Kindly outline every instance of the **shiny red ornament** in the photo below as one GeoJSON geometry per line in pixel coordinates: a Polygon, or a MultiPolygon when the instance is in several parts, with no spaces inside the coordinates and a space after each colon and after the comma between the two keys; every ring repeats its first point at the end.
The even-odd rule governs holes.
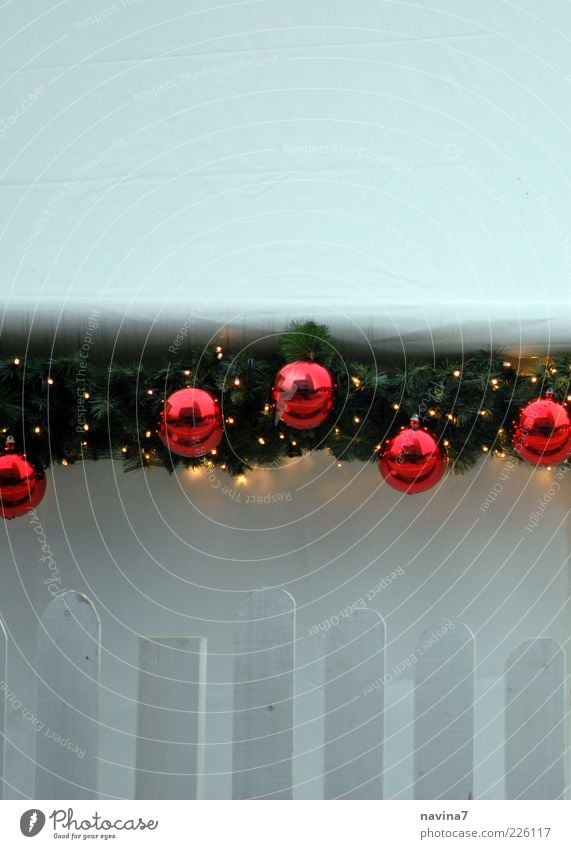
{"type": "Polygon", "coordinates": [[[552,465],[564,462],[571,451],[571,422],[567,411],[563,405],[554,401],[552,392],[547,392],[546,397],[531,402],[521,410],[517,423],[515,423],[514,444],[515,449],[524,460],[535,465],[552,465]]]}
{"type": "Polygon", "coordinates": [[[6,442],[5,452],[0,455],[0,516],[6,519],[11,519],[23,516],[31,509],[35,508],[43,498],[46,488],[46,480],[45,473],[40,464],[15,451],[13,438],[9,437],[6,442]]]}
{"type": "Polygon", "coordinates": [[[309,361],[297,361],[283,366],[277,373],[272,391],[272,396],[276,410],[276,424],[280,421],[296,429],[309,429],[317,427],[325,422],[333,406],[334,383],[333,376],[327,368],[315,362],[309,361]]]}
{"type": "Polygon", "coordinates": [[[378,461],[379,470],[387,482],[394,488],[408,494],[423,492],[434,486],[443,476],[447,461],[446,454],[433,435],[425,429],[421,429],[417,418],[412,418],[408,428],[403,428],[397,436],[387,441],[378,461]]]}
{"type": "Polygon", "coordinates": [[[205,390],[191,387],[176,391],[168,397],[161,413],[158,429],[159,438],[171,452],[181,456],[195,458],[205,455],[219,444],[223,435],[223,420],[218,400],[205,390]]]}

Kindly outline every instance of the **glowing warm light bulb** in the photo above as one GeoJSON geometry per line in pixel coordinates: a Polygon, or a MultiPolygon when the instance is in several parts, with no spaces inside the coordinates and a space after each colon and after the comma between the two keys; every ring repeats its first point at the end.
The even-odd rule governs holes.
{"type": "Polygon", "coordinates": [[[400,406],[399,404],[395,402],[395,403],[392,404],[392,408],[396,411],[397,410],[399,410],[400,406]]]}
{"type": "Polygon", "coordinates": [[[264,445],[267,443],[263,437],[259,437],[258,440],[259,444],[264,445]]]}
{"type": "Polygon", "coordinates": [[[489,451],[489,447],[485,445],[483,446],[482,447],[482,451],[485,453],[489,451]]]}
{"type": "Polygon", "coordinates": [[[121,449],[122,453],[127,453],[128,450],[127,446],[123,446],[121,449]]]}
{"type": "Polygon", "coordinates": [[[153,433],[149,430],[148,429],[145,433],[145,437],[148,438],[150,438],[152,434],[153,433]]]}
{"type": "Polygon", "coordinates": [[[49,377],[46,382],[47,382],[48,385],[54,385],[54,381],[53,378],[49,377]]]}
{"type": "Polygon", "coordinates": [[[234,380],[234,385],[236,386],[240,386],[241,382],[240,378],[238,377],[237,376],[234,380]]]}
{"type": "Polygon", "coordinates": [[[459,378],[461,375],[461,371],[458,369],[457,369],[453,371],[453,376],[457,378],[459,378]]]}
{"type": "Polygon", "coordinates": [[[41,432],[41,428],[38,426],[37,425],[34,429],[34,433],[37,434],[39,434],[41,432]]]}
{"type": "Polygon", "coordinates": [[[86,399],[86,400],[90,398],[90,394],[89,392],[85,392],[84,395],[84,399],[86,399]]]}
{"type": "Polygon", "coordinates": [[[531,381],[532,383],[536,383],[538,379],[537,376],[533,376],[531,379],[531,381]]]}
{"type": "Polygon", "coordinates": [[[89,423],[88,425],[87,423],[83,425],[83,430],[85,431],[89,431],[89,423]]]}
{"type": "Polygon", "coordinates": [[[356,416],[355,415],[354,420],[353,418],[354,422],[358,424],[361,420],[360,417],[356,416]]]}
{"type": "Polygon", "coordinates": [[[13,359],[13,364],[17,366],[20,365],[20,359],[16,357],[16,358],[13,359]]]}

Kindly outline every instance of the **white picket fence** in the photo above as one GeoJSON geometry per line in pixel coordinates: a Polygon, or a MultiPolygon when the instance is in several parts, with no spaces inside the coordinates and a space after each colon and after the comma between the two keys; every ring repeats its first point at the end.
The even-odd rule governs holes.
{"type": "MultiPolygon", "coordinates": [[[[253,591],[238,609],[234,629],[234,688],[232,798],[292,799],[293,792],[296,624],[294,599],[288,592],[273,588],[253,591]]],[[[98,708],[100,665],[100,623],[93,604],[81,593],[68,592],[50,602],[39,624],[37,662],[38,685],[36,713],[51,734],[36,735],[36,798],[61,799],[97,798],[98,708]],[[73,751],[72,741],[80,741],[82,756],[73,751]]],[[[324,665],[323,798],[383,799],[384,696],[389,676],[385,675],[386,624],[378,613],[362,608],[327,631],[324,665]]],[[[206,641],[203,637],[140,637],[135,789],[137,799],[201,799],[205,751],[206,641]]],[[[415,664],[414,797],[418,799],[473,799],[475,645],[468,627],[456,621],[450,628],[436,626],[419,636],[418,660],[415,664]]],[[[552,639],[539,638],[521,644],[507,659],[505,675],[505,757],[506,799],[561,799],[565,791],[565,666],[563,649],[552,639]]],[[[6,668],[6,634],[0,622],[0,678],[9,688],[10,670],[6,668]]],[[[0,767],[4,761],[5,698],[0,709],[0,767]]]]}

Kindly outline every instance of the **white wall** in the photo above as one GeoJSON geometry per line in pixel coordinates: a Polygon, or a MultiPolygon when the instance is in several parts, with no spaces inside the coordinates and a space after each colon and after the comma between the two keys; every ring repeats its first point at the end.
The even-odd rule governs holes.
{"type": "MultiPolygon", "coordinates": [[[[253,473],[240,488],[219,472],[209,481],[204,472],[185,471],[171,477],[162,469],[123,475],[120,465],[105,461],[50,470],[48,493],[38,511],[65,588],[83,591],[94,601],[102,620],[101,753],[100,787],[110,797],[131,797],[133,792],[137,635],[201,635],[208,639],[206,796],[216,798],[230,796],[232,681],[231,657],[233,612],[248,590],[269,585],[283,586],[297,601],[297,672],[295,797],[313,798],[321,796],[322,636],[310,636],[310,629],[366,594],[398,566],[405,572],[368,604],[387,618],[387,671],[409,656],[421,631],[444,618],[459,618],[476,636],[476,729],[489,723],[476,739],[476,797],[502,798],[503,670],[506,657],[519,641],[545,635],[566,644],[569,633],[568,564],[569,544],[564,522],[571,505],[570,480],[565,479],[533,533],[524,529],[556,473],[519,468],[502,477],[505,461],[490,457],[473,473],[464,477],[447,476],[433,493],[411,497],[399,495],[382,482],[375,465],[347,464],[340,468],[323,453],[292,461],[283,469],[253,473]],[[290,502],[263,504],[247,503],[246,497],[291,492],[290,502]],[[504,488],[487,512],[480,507],[494,486],[504,488]],[[239,490],[240,502],[223,493],[225,485],[239,490]]],[[[9,635],[10,687],[27,707],[34,708],[34,636],[37,619],[50,598],[43,581],[49,573],[27,517],[0,526],[0,607],[9,635]]],[[[387,688],[385,796],[412,797],[412,666],[387,688]]],[[[33,795],[32,746],[34,731],[8,704],[7,796],[33,795]]]]}
{"type": "Polygon", "coordinates": [[[29,332],[48,349],[54,340],[77,343],[90,310],[100,305],[104,314],[96,345],[139,345],[150,324],[166,348],[186,320],[203,339],[213,332],[237,346],[255,336],[281,332],[288,320],[302,313],[331,324],[339,340],[394,353],[468,350],[496,344],[538,355],[569,345],[569,248],[571,167],[568,158],[570,5],[564,1],[435,0],[421,4],[301,0],[222,3],[216,0],[29,1],[0,7],[0,140],[2,144],[0,195],[0,311],[6,317],[1,331],[8,344],[20,344],[29,332]]]}

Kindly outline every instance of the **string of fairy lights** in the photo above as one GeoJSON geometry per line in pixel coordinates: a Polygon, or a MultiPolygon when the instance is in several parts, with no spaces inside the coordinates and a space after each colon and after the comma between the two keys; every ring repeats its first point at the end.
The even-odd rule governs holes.
{"type": "Polygon", "coordinates": [[[220,468],[238,480],[255,468],[272,468],[290,457],[299,457],[310,451],[327,451],[338,466],[350,461],[374,462],[383,444],[417,415],[446,452],[450,471],[464,473],[487,454],[503,459],[518,456],[513,445],[514,423],[521,408],[551,388],[558,403],[571,403],[571,357],[566,352],[533,361],[531,369],[498,353],[482,351],[455,360],[414,359],[394,365],[354,359],[334,346],[328,329],[314,322],[292,323],[273,353],[258,354],[254,349],[239,355],[225,351],[221,344],[192,348],[171,359],[153,357],[137,362],[90,362],[86,375],[87,386],[78,395],[76,383],[77,355],[72,353],[48,360],[17,355],[0,359],[0,432],[15,437],[18,449],[34,455],[45,469],[53,462],[67,467],[77,462],[109,458],[121,460],[126,471],[149,467],[162,467],[172,472],[177,466],[220,468]],[[179,456],[159,438],[159,420],[170,394],[185,387],[200,387],[220,401],[224,435],[218,445],[199,457],[179,456]],[[335,389],[326,420],[312,428],[297,429],[276,418],[275,399],[271,396],[275,378],[284,363],[296,360],[324,363],[333,375],[335,389]]]}

